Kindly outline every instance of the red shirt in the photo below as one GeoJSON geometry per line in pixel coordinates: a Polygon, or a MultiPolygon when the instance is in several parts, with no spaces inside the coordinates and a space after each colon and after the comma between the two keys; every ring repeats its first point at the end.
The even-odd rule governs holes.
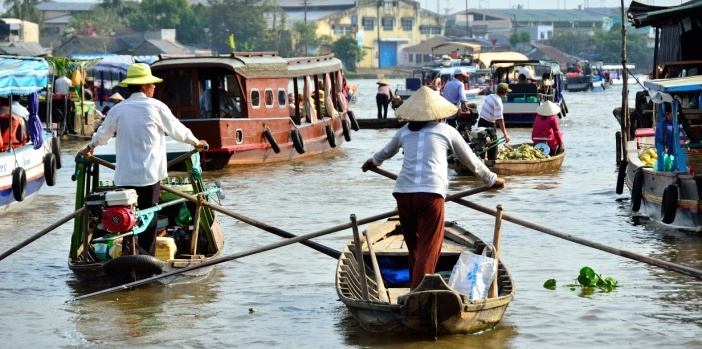
{"type": "Polygon", "coordinates": [[[561,138],[561,133],[558,127],[558,121],[556,115],[549,116],[544,119],[541,115],[537,115],[535,119],[534,124],[532,130],[532,139],[537,138],[546,138],[555,139],[557,145],[563,145],[563,142],[561,138]]]}

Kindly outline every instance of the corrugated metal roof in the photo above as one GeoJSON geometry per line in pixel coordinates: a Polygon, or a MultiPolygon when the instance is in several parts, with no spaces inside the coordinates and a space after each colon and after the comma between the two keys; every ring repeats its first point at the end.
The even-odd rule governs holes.
{"type": "Polygon", "coordinates": [[[562,10],[546,9],[542,10],[534,9],[491,9],[480,11],[482,12],[495,14],[509,18],[514,18],[515,21],[520,22],[524,21],[537,22],[559,22],[582,21],[599,21],[603,19],[602,15],[597,14],[582,10],[562,10]]]}
{"type": "Polygon", "coordinates": [[[650,26],[659,27],[672,19],[677,19],[688,16],[699,15],[702,11],[702,0],[692,0],[678,6],[662,7],[656,6],[652,6],[634,1],[633,0],[627,12],[633,26],[638,27],[650,26]]]}
{"type": "Polygon", "coordinates": [[[71,15],[63,15],[65,16],[60,16],[49,19],[43,22],[46,24],[60,24],[64,25],[70,23],[70,22],[73,18],[73,16],[71,15]]]}
{"type": "Polygon", "coordinates": [[[97,2],[92,3],[86,2],[62,2],[51,1],[47,2],[41,2],[35,6],[40,11],[70,11],[74,12],[79,11],[91,11],[92,7],[98,4],[97,2]]]}

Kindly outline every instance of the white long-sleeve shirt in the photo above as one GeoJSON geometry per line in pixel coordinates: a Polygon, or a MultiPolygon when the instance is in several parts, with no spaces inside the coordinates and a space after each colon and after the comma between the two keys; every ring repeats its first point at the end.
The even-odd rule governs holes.
{"type": "Polygon", "coordinates": [[[119,186],[145,186],[154,184],[167,176],[167,163],[165,134],[178,141],[196,146],[199,141],[188,128],[181,123],[164,103],[153,98],[149,98],[143,93],[134,93],[126,100],[114,106],[88,144],[92,147],[106,144],[116,131],[116,166],[114,178],[115,184],[119,186]]]}
{"type": "Polygon", "coordinates": [[[435,193],[446,197],[448,186],[448,174],[447,151],[451,150],[459,160],[478,176],[487,186],[493,186],[498,176],[490,171],[473,152],[456,129],[446,124],[437,122],[430,122],[419,131],[410,131],[407,125],[403,126],[386,146],[371,157],[373,162],[377,167],[396,154],[401,147],[404,151],[404,160],[393,191],[395,193],[435,193]]]}

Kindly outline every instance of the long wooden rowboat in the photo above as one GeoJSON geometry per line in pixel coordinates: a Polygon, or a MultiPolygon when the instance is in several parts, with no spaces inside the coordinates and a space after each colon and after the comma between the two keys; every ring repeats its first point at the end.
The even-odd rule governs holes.
{"type": "MultiPolygon", "coordinates": [[[[459,293],[448,286],[450,274],[462,251],[467,249],[479,255],[486,246],[478,237],[450,222],[446,222],[444,241],[436,269],[436,274],[426,275],[421,284],[414,290],[410,292],[408,283],[391,284],[388,280],[387,274],[381,271],[384,276],[380,290],[373,270],[365,267],[363,274],[359,273],[355,243],[351,243],[345,247],[339,259],[336,275],[336,286],[337,294],[363,328],[375,332],[417,332],[433,334],[462,334],[473,333],[493,328],[502,318],[505,311],[515,294],[515,288],[510,274],[502,263],[498,263],[497,297],[470,302],[468,295],[459,293]],[[368,298],[364,297],[362,277],[366,280],[368,298]]],[[[397,265],[407,265],[408,254],[401,231],[399,220],[392,219],[369,226],[366,232],[377,260],[382,262],[389,260],[397,265]]],[[[369,266],[372,262],[366,239],[361,238],[364,265],[369,266]]]]}
{"type": "MultiPolygon", "coordinates": [[[[533,174],[554,172],[560,168],[564,160],[567,151],[560,154],[543,159],[527,160],[485,160],[484,162],[491,171],[499,175],[510,175],[533,174]]],[[[449,163],[449,167],[455,170],[458,175],[473,175],[473,173],[459,161],[454,161],[453,163],[449,163]]]]}

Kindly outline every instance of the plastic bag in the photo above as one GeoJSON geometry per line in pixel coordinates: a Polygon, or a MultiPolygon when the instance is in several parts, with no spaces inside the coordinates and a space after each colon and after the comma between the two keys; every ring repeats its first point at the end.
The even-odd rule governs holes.
{"type": "Polygon", "coordinates": [[[462,252],[457,262],[452,271],[449,281],[449,286],[460,293],[468,295],[471,302],[475,300],[484,299],[487,297],[489,289],[496,274],[497,267],[497,263],[495,259],[487,256],[488,245],[486,246],[481,255],[477,255],[469,251],[462,252]]]}

